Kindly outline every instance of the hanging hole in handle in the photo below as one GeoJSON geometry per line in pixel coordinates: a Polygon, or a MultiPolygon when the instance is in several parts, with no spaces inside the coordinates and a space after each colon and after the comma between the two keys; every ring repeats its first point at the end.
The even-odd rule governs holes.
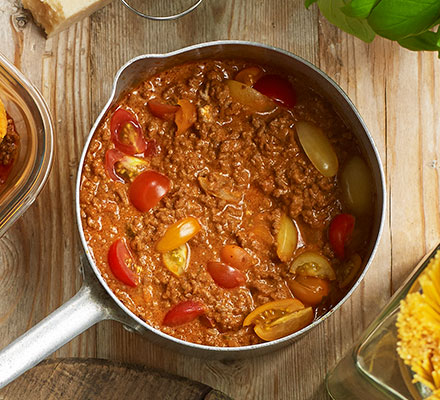
{"type": "Polygon", "coordinates": [[[177,19],[195,10],[204,0],[163,0],[159,1],[155,0],[120,0],[125,6],[137,15],[147,19],[160,21],[173,20],[177,19]]]}

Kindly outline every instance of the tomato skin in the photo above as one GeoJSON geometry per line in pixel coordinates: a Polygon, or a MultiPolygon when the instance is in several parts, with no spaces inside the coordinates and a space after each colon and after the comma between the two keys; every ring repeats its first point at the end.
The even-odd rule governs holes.
{"type": "Polygon", "coordinates": [[[135,116],[131,112],[119,107],[116,110],[112,116],[110,123],[111,138],[117,149],[128,155],[133,155],[142,153],[147,149],[147,144],[143,136],[142,130],[135,116]],[[124,138],[120,136],[127,132],[128,137],[124,138]]]}
{"type": "Polygon", "coordinates": [[[209,273],[217,285],[223,288],[227,289],[231,289],[240,286],[244,285],[246,281],[244,274],[240,271],[224,263],[220,262],[212,262],[207,263],[207,269],[209,273]]]}
{"type": "Polygon", "coordinates": [[[195,301],[190,300],[179,303],[168,311],[164,318],[162,323],[163,325],[172,327],[182,325],[192,321],[196,318],[201,315],[205,313],[204,307],[202,303],[195,301]]]}
{"type": "Polygon", "coordinates": [[[288,108],[293,108],[296,103],[296,94],[291,84],[287,79],[280,76],[276,75],[269,74],[262,77],[254,84],[253,88],[276,102],[288,108]]]}
{"type": "Polygon", "coordinates": [[[133,257],[130,251],[124,238],[118,238],[110,247],[108,253],[108,261],[110,269],[117,279],[129,286],[136,287],[138,283],[137,275],[127,266],[127,261],[131,263],[133,262],[133,257]]]}
{"type": "Polygon", "coordinates": [[[137,176],[130,186],[129,191],[129,198],[132,204],[141,212],[145,212],[156,206],[161,199],[165,196],[170,189],[171,185],[171,181],[165,176],[155,171],[149,170],[137,176]]]}
{"type": "Polygon", "coordinates": [[[148,101],[147,105],[151,113],[155,116],[161,119],[169,121],[173,121],[175,117],[176,112],[181,108],[177,105],[172,105],[164,103],[157,99],[153,99],[148,101]]]}
{"type": "Polygon", "coordinates": [[[177,128],[176,135],[179,135],[185,132],[196,122],[197,118],[197,110],[195,105],[188,100],[184,99],[178,101],[179,106],[179,110],[175,113],[175,121],[177,128]]]}
{"type": "Polygon", "coordinates": [[[330,224],[329,229],[329,238],[330,244],[337,257],[343,260],[345,257],[345,247],[351,236],[353,232],[355,224],[355,217],[350,214],[339,214],[334,217],[330,224]]]}
{"type": "Polygon", "coordinates": [[[147,142],[146,150],[144,152],[144,156],[147,157],[151,157],[156,155],[159,154],[160,150],[161,150],[159,145],[157,143],[154,139],[147,142]]]}
{"type": "Polygon", "coordinates": [[[323,298],[328,295],[329,291],[329,285],[328,281],[319,278],[308,276],[297,276],[296,278],[288,281],[288,285],[294,296],[300,300],[305,304],[313,306],[317,305],[322,302],[323,298]]]}
{"type": "Polygon", "coordinates": [[[158,242],[156,245],[156,250],[162,253],[170,251],[179,247],[187,242],[199,232],[202,228],[199,222],[196,218],[190,216],[180,220],[168,227],[164,235],[158,242]]]}
{"type": "Polygon", "coordinates": [[[241,270],[245,270],[252,266],[254,262],[250,254],[245,250],[241,247],[236,245],[225,245],[220,251],[220,258],[222,262],[234,268],[241,270]]]}

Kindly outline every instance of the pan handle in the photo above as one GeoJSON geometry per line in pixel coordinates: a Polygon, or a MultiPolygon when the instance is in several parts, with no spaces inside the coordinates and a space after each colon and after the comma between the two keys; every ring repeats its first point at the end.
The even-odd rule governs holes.
{"type": "Polygon", "coordinates": [[[82,287],[76,295],[16,340],[0,351],[0,388],[2,388],[28,370],[37,364],[59,348],[90,327],[102,320],[112,318],[109,296],[105,292],[98,282],[93,282],[86,270],[85,279],[82,287]]]}

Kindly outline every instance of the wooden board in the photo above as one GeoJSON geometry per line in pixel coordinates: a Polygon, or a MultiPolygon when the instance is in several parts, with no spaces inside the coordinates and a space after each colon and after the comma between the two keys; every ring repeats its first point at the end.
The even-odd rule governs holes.
{"type": "Polygon", "coordinates": [[[43,362],[0,391],[0,397],[5,400],[14,400],[18,399],[37,400],[43,399],[48,400],[70,399],[81,400],[133,400],[152,399],[171,400],[175,399],[184,400],[232,400],[230,397],[204,384],[139,365],[133,365],[97,359],[85,359],[70,358],[49,360],[43,362]]]}
{"type": "Polygon", "coordinates": [[[372,134],[384,163],[389,191],[387,220],[378,252],[364,282],[340,310],[305,337],[283,350],[260,358],[226,363],[183,356],[151,344],[143,338],[126,331],[117,323],[105,322],[91,329],[59,350],[54,357],[97,357],[155,367],[208,384],[238,399],[284,399],[315,400],[328,399],[323,384],[325,374],[339,360],[425,252],[436,244],[440,237],[439,189],[440,97],[440,63],[435,54],[413,53],[379,38],[369,45],[339,31],[318,15],[316,5],[305,11],[302,0],[206,0],[196,12],[174,22],[145,21],[131,14],[117,1],[56,37],[46,41],[39,29],[15,6],[16,0],[0,0],[0,49],[40,88],[48,102],[54,117],[57,131],[55,164],[48,184],[34,205],[0,242],[0,326],[0,347],[3,347],[73,295],[79,289],[80,277],[76,267],[81,250],[74,216],[74,181],[80,152],[91,125],[108,98],[114,74],[129,58],[144,53],[165,52],[195,43],[219,39],[244,39],[271,44],[293,52],[316,64],[340,84],[357,106],[372,134]]]}

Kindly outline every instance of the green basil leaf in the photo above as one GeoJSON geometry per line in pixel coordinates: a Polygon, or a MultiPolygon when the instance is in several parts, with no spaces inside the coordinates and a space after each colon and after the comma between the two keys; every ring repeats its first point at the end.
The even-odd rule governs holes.
{"type": "Polygon", "coordinates": [[[342,11],[348,16],[359,18],[367,18],[370,14],[373,8],[378,4],[380,0],[352,0],[351,2],[342,7],[342,11]]]}
{"type": "Polygon", "coordinates": [[[307,10],[310,6],[311,5],[319,0],[305,0],[305,6],[307,10]]]}
{"type": "Polygon", "coordinates": [[[355,36],[366,42],[370,42],[375,38],[375,33],[368,24],[365,19],[360,19],[348,16],[341,10],[345,5],[345,0],[318,0],[318,5],[321,12],[327,20],[346,32],[355,36]]]}
{"type": "Polygon", "coordinates": [[[372,29],[379,35],[392,40],[399,40],[409,36],[414,36],[420,34],[433,26],[440,17],[440,0],[381,0],[373,9],[368,18],[368,22],[372,29]]]}
{"type": "Polygon", "coordinates": [[[416,36],[412,36],[399,40],[398,42],[401,46],[414,51],[440,51],[440,38],[439,34],[431,31],[426,31],[416,36]]]}

